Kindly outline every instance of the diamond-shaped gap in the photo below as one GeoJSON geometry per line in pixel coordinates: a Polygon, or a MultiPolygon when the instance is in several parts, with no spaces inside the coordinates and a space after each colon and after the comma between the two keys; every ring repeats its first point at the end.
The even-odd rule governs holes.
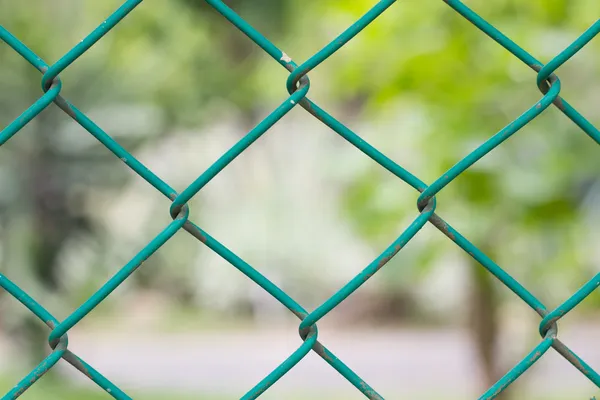
{"type": "MultiPolygon", "coordinates": [[[[351,43],[347,46],[351,46],[352,41],[351,43]]],[[[356,10],[353,10],[353,12],[356,12],[356,10]]],[[[371,27],[367,28],[367,29],[371,29],[369,28],[371,27]]],[[[368,7],[364,7],[367,8],[368,10],[368,7]]],[[[312,77],[312,72],[311,75],[312,77]]]]}
{"type": "MultiPolygon", "coordinates": [[[[313,244],[322,239],[314,234],[324,230],[324,247],[331,244],[331,228],[321,228],[319,219],[331,219],[327,204],[336,191],[331,182],[348,181],[346,166],[360,164],[375,165],[365,157],[313,118],[299,110],[293,112],[233,162],[198,194],[202,202],[199,206],[192,199],[191,210],[200,210],[196,219],[202,227],[276,283],[280,283],[277,277],[291,275],[282,287],[308,309],[318,305],[360,270],[392,241],[379,245],[379,249],[361,257],[346,251],[347,247],[356,249],[356,240],[341,240],[336,248],[328,250],[330,260],[318,261],[314,251],[306,254],[306,260],[298,265],[297,271],[285,271],[284,261],[276,257],[271,261],[262,259],[277,251],[298,264],[297,258],[306,249],[314,249],[313,244]],[[263,237],[260,243],[248,242],[260,234],[258,225],[264,225],[270,211],[279,208],[283,207],[275,221],[280,227],[271,230],[270,237],[263,237]],[[326,273],[331,280],[333,269],[347,270],[344,276],[330,283],[315,296],[314,290],[318,287],[314,279],[326,273]],[[327,211],[324,215],[312,216],[305,212],[295,221],[278,221],[295,210],[308,204],[317,213],[327,211]],[[266,201],[285,191],[291,191],[290,195],[265,207],[266,201]],[[270,245],[274,240],[280,243],[289,237],[287,253],[277,250],[281,245],[270,245]],[[256,190],[257,182],[270,191],[265,195],[256,190]],[[341,161],[330,156],[342,150],[344,154],[341,161]],[[311,288],[312,293],[303,294],[302,286],[311,288]],[[295,232],[306,227],[312,232],[295,232]],[[305,274],[305,279],[297,279],[299,273],[305,274]],[[312,185],[314,195],[306,193],[312,185]],[[291,234],[281,233],[281,229],[288,229],[291,234]],[[316,269],[306,270],[313,263],[316,269]],[[247,219],[254,214],[255,222],[247,219]],[[340,257],[345,251],[347,260],[340,257]],[[265,175],[257,177],[257,170],[265,175]],[[247,231],[238,231],[246,227],[247,231]]],[[[203,275],[197,279],[204,289],[199,292],[212,303],[221,301],[230,293],[247,297],[256,296],[253,300],[266,319],[263,325],[270,328],[278,326],[276,311],[284,317],[290,314],[261,289],[227,264],[209,253],[203,253],[198,270],[203,275]],[[244,285],[244,293],[240,293],[240,285],[244,285]],[[209,265],[211,258],[215,260],[214,266],[209,265]]],[[[297,346],[299,342],[295,327],[298,321],[294,318],[285,323],[297,346]]],[[[414,209],[415,193],[400,182],[395,181],[396,186],[413,194],[410,209],[414,209]]],[[[223,135],[206,135],[206,141],[223,141],[223,135]]],[[[227,144],[214,153],[219,155],[231,145],[227,144]]],[[[406,198],[401,189],[398,198],[406,198]]],[[[272,370],[264,369],[262,377],[272,370]]],[[[213,146],[205,144],[201,148],[205,149],[213,146]]],[[[398,236],[404,227],[398,226],[398,236]]]]}
{"type": "MultiPolygon", "coordinates": [[[[199,193],[202,204],[197,206],[192,202],[191,210],[199,210],[198,220],[200,225],[247,261],[276,282],[286,275],[284,287],[296,282],[320,286],[311,276],[323,275],[330,280],[339,271],[343,274],[326,285],[325,294],[337,289],[377,255],[368,249],[356,250],[358,244],[349,227],[337,228],[345,216],[338,213],[337,202],[344,189],[342,184],[335,188],[335,182],[346,182],[355,172],[348,169],[348,164],[358,168],[371,162],[309,115],[297,109],[236,159],[199,193]],[[356,265],[351,272],[347,269],[349,265],[356,265]]],[[[313,307],[326,298],[305,294],[306,307],[313,307]]],[[[223,135],[206,135],[206,141],[223,141],[223,135]]],[[[229,146],[221,145],[214,153],[219,154],[229,146]]],[[[212,148],[209,143],[201,148],[212,148]]]]}

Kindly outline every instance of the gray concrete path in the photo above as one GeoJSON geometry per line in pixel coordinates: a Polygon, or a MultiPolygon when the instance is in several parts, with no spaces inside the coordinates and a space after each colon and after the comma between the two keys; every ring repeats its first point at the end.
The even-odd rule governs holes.
{"type": "MultiPolygon", "coordinates": [[[[127,389],[156,389],[224,393],[236,398],[263,378],[300,345],[300,340],[294,329],[278,331],[222,332],[154,335],[145,333],[120,335],[98,334],[77,331],[70,333],[70,348],[116,383],[127,389]]],[[[407,330],[389,330],[385,331],[321,332],[319,339],[386,398],[428,399],[432,397],[460,399],[476,398],[480,391],[481,378],[475,353],[465,332],[457,330],[429,331],[407,330]]],[[[362,399],[351,385],[316,355],[311,354],[276,384],[265,398],[289,398],[290,393],[303,393],[307,396],[318,393],[330,393],[334,399],[362,399]]],[[[600,392],[569,364],[551,350],[527,375],[526,385],[532,392],[595,395],[600,392]]],[[[590,364],[600,369],[600,326],[580,326],[560,333],[566,344],[579,353],[590,364]]],[[[513,363],[526,354],[525,350],[515,350],[516,354],[507,356],[513,363]]],[[[64,372],[77,381],[81,381],[80,375],[65,366],[64,372]]]]}

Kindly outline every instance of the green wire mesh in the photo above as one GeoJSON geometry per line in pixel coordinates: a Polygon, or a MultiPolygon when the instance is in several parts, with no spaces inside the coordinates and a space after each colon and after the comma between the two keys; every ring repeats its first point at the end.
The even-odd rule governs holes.
{"type": "Polygon", "coordinates": [[[453,9],[537,73],[537,84],[543,96],[524,113],[465,157],[429,186],[376,149],[308,98],[310,84],[307,74],[342,47],[393,4],[396,0],[382,0],[339,36],[299,66],[220,0],[205,0],[218,12],[290,72],[287,82],[288,98],[179,194],[129,153],[83,113],[60,95],[62,84],[58,75],[107,33],[136,7],[143,0],[128,0],[106,20],[54,64],[49,65],[0,25],[0,38],[43,74],[41,84],[44,94],[22,114],[0,132],[0,146],[6,142],[50,104],[54,103],[83,127],[121,160],[171,201],[170,213],[173,221],[86,301],[62,322],[53,317],[47,310],[1,273],[0,285],[50,327],[49,344],[54,351],[2,398],[15,400],[62,358],[79,370],[116,399],[131,399],[128,395],[68,349],[67,333],[178,231],[182,228],[226,260],[269,293],[300,319],[299,332],[303,344],[265,378],[244,395],[241,399],[256,399],[313,350],[369,399],[384,399],[350,368],[318,341],[317,323],[372,276],[406,245],[427,222],[431,223],[484,267],[540,315],[539,332],[543,340],[520,362],[482,395],[479,399],[493,399],[540,359],[551,346],[599,388],[600,375],[557,338],[557,321],[574,308],[600,285],[599,273],[562,304],[551,311],[523,286],[435,213],[436,205],[435,195],[476,162],[517,132],[553,104],[599,145],[600,131],[560,96],[561,82],[553,72],[568,60],[600,32],[600,19],[567,48],[545,65],[539,61],[458,0],[443,0],[453,9]],[[384,168],[420,192],[417,202],[418,215],[400,236],[379,256],[330,298],[310,313],[264,276],[188,219],[187,202],[232,161],[298,104],[303,108],[384,168]]]}

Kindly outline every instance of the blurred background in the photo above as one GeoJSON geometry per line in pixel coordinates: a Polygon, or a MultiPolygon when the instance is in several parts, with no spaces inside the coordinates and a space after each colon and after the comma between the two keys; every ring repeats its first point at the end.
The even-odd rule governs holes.
{"type": "MultiPolygon", "coordinates": [[[[287,72],[202,0],[146,0],[62,74],[63,94],[136,157],[178,191],[184,188],[285,99],[287,72]]],[[[297,106],[190,201],[191,219],[291,295],[308,310],[314,309],[382,252],[415,219],[417,193],[297,106]]],[[[532,71],[439,0],[401,0],[311,74],[310,98],[399,164],[429,183],[540,99],[532,71]]],[[[239,399],[300,345],[295,317],[245,276],[182,230],[69,333],[71,349],[136,399],[239,399]]],[[[539,341],[537,314],[432,226],[426,226],[415,239],[351,297],[319,322],[319,339],[387,399],[474,399],[525,356],[539,341]]],[[[170,222],[169,202],[53,104],[0,150],[0,270],[62,321],[170,222]]],[[[551,108],[454,181],[438,195],[438,213],[552,309],[600,271],[600,148],[555,108],[551,108]]],[[[326,45],[377,2],[373,0],[230,0],[225,2],[299,64],[326,45]]],[[[472,0],[464,2],[544,63],[576,39],[600,14],[598,0],[472,0]]],[[[0,23],[51,65],[116,9],[121,0],[0,0],[0,23]]],[[[48,353],[47,328],[4,290],[0,294],[0,391],[7,391],[48,353]]],[[[588,399],[600,391],[552,349],[513,386],[502,399],[588,399]]],[[[364,397],[315,354],[311,354],[262,396],[266,399],[360,399],[364,397]]],[[[596,126],[600,126],[600,39],[589,44],[557,72],[562,82],[562,95],[596,126]]],[[[41,95],[39,72],[2,42],[0,48],[0,127],[5,127],[41,95]]],[[[600,298],[597,291],[560,322],[560,337],[589,364],[600,369],[600,298]]],[[[102,399],[110,397],[63,361],[22,397],[26,399],[102,399]]]]}

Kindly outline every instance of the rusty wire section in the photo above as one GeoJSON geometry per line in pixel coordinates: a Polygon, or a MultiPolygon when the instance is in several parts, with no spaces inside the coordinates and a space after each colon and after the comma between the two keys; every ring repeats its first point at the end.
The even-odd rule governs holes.
{"type": "Polygon", "coordinates": [[[220,0],[204,0],[290,72],[286,86],[290,95],[281,105],[262,121],[183,191],[178,193],[135,158],[78,109],[60,95],[62,84],[58,75],[106,34],[143,0],[129,0],[54,64],[49,65],[0,25],[0,38],[42,73],[43,95],[21,115],[0,132],[1,146],[53,102],[127,165],[171,201],[170,214],[174,220],[83,304],[63,321],[59,321],[32,298],[4,275],[0,274],[0,285],[50,327],[49,342],[52,353],[2,398],[16,399],[62,358],[79,370],[116,399],[131,399],[128,395],[68,349],[67,332],[101,302],[149,257],[178,231],[184,229],[262,287],[300,319],[299,332],[302,342],[299,348],[270,374],[244,395],[241,399],[256,399],[312,350],[320,356],[369,399],[384,398],[317,340],[318,334],[316,323],[362,285],[406,245],[427,222],[431,223],[496,277],[540,315],[541,319],[539,330],[542,340],[529,354],[493,386],[479,398],[492,400],[537,361],[551,346],[600,388],[600,375],[557,338],[557,321],[575,307],[600,285],[600,273],[562,304],[551,310],[439,216],[435,212],[436,206],[435,195],[472,165],[552,105],[558,108],[594,141],[600,145],[600,132],[560,96],[560,81],[553,72],[600,33],[600,21],[596,22],[572,44],[544,65],[458,0],[443,0],[453,9],[531,68],[537,73],[537,84],[543,96],[518,118],[467,155],[432,184],[428,185],[377,150],[308,98],[310,84],[307,74],[342,47],[393,4],[396,0],[382,0],[339,36],[299,66],[220,0]],[[385,251],[329,299],[310,313],[260,273],[188,219],[188,201],[225,167],[296,105],[299,105],[376,162],[419,192],[416,218],[385,251]]]}

